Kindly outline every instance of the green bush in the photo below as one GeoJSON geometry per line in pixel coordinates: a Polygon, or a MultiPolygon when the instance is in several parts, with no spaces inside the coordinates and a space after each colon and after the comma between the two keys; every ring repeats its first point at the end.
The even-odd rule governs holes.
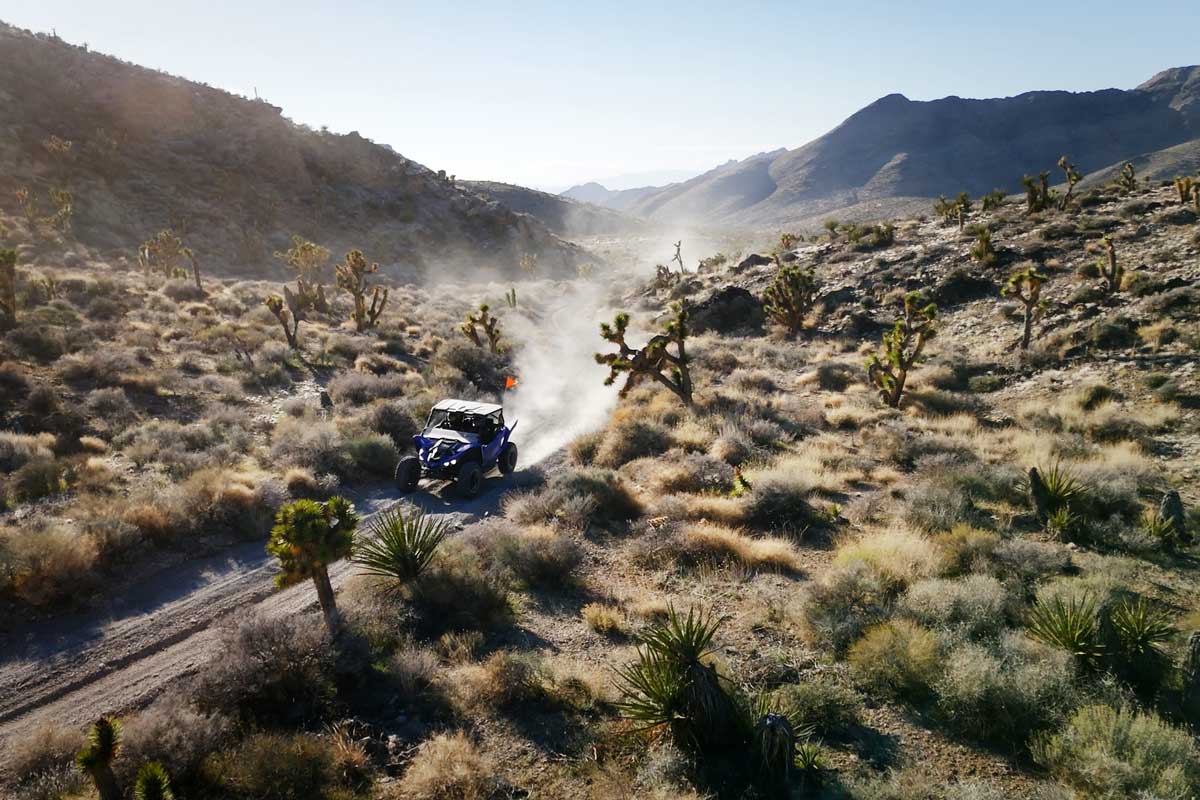
{"type": "Polygon", "coordinates": [[[354,436],[345,441],[344,449],[354,470],[359,473],[380,478],[390,478],[394,475],[399,456],[398,448],[389,436],[379,433],[367,433],[354,436]]]}
{"type": "Polygon", "coordinates": [[[436,556],[420,576],[410,584],[407,590],[411,606],[417,617],[417,627],[424,636],[435,637],[447,631],[485,630],[510,620],[509,582],[499,570],[488,568],[474,550],[459,540],[451,540],[441,545],[436,556]]]}
{"type": "Polygon", "coordinates": [[[337,756],[329,739],[300,734],[255,733],[243,740],[234,750],[214,758],[205,768],[211,782],[223,788],[230,796],[247,800],[320,800],[346,797],[338,790],[348,788],[338,769],[337,756]]]}
{"type": "Polygon", "coordinates": [[[923,580],[910,586],[900,599],[899,606],[902,611],[920,624],[973,638],[994,635],[1005,626],[1010,614],[1012,599],[1000,581],[988,575],[971,575],[957,580],[937,578],[923,580]]]}
{"type": "Polygon", "coordinates": [[[930,694],[932,686],[940,674],[941,660],[937,638],[932,632],[906,620],[895,620],[869,628],[860,640],[851,646],[846,658],[857,678],[868,688],[881,694],[916,703],[924,701],[930,694]]]}
{"type": "Polygon", "coordinates": [[[815,734],[824,737],[845,735],[858,721],[864,699],[858,692],[826,674],[822,673],[797,683],[783,686],[774,693],[773,702],[784,713],[797,729],[812,729],[815,734]]]}
{"type": "Polygon", "coordinates": [[[1200,758],[1194,740],[1186,731],[1175,728],[1151,713],[1139,713],[1127,707],[1115,708],[1103,705],[1090,705],[1077,710],[1060,732],[1035,739],[1032,749],[1035,760],[1058,779],[1071,786],[1089,800],[1124,800],[1131,797],[1192,798],[1200,786],[1200,758]]]}
{"type": "Polygon", "coordinates": [[[807,638],[815,645],[829,649],[840,655],[860,636],[865,629],[884,620],[889,610],[890,594],[883,580],[863,562],[859,561],[843,566],[835,566],[809,587],[802,608],[802,618],[807,638]]]}
{"type": "Polygon", "coordinates": [[[593,463],[599,467],[616,468],[638,458],[660,455],[670,449],[673,444],[669,431],[663,426],[652,421],[632,419],[612,426],[605,432],[594,454],[593,463]]]}

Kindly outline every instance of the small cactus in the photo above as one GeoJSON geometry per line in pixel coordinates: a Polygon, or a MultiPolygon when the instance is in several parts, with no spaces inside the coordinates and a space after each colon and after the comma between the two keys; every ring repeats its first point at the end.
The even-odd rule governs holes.
{"type": "Polygon", "coordinates": [[[335,274],[338,288],[345,290],[351,295],[354,303],[353,317],[357,333],[376,327],[387,302],[389,290],[378,286],[368,286],[367,277],[378,272],[379,266],[376,262],[369,266],[361,250],[353,250],[348,252],[343,262],[335,266],[335,274]],[[367,294],[370,288],[370,305],[367,304],[367,294]]]}
{"type": "Polygon", "coordinates": [[[76,754],[76,766],[92,779],[100,800],[121,800],[122,794],[112,769],[112,764],[120,748],[121,732],[121,724],[117,719],[101,718],[95,721],[89,731],[87,745],[76,754]]]}
{"type": "Polygon", "coordinates": [[[928,340],[934,336],[937,308],[934,303],[925,303],[925,299],[919,291],[909,292],[904,299],[903,316],[896,321],[893,329],[883,336],[883,354],[872,354],[867,363],[868,376],[884,403],[893,408],[899,407],[909,370],[917,363],[928,340]]]}
{"type": "Polygon", "coordinates": [[[623,396],[647,377],[656,380],[675,394],[689,408],[693,401],[693,387],[686,348],[690,305],[685,300],[673,305],[674,315],[666,324],[663,332],[653,336],[642,349],[631,348],[625,339],[630,317],[624,312],[617,314],[612,324],[602,323],[600,329],[602,338],[618,347],[616,353],[595,353],[596,362],[611,368],[604,384],[611,386],[622,372],[627,376],[621,391],[623,396]],[[671,345],[675,347],[675,353],[668,352],[671,345]]]}
{"type": "Polygon", "coordinates": [[[1001,291],[1001,296],[1013,298],[1021,302],[1023,307],[1023,333],[1021,343],[1021,350],[1027,350],[1031,339],[1033,323],[1045,312],[1045,304],[1041,302],[1040,295],[1043,284],[1048,280],[1047,276],[1039,271],[1036,265],[1032,265],[1012,275],[1001,291]]]}
{"type": "Polygon", "coordinates": [[[518,305],[517,292],[516,288],[512,286],[505,294],[505,301],[507,306],[511,309],[515,309],[518,305]]]}
{"type": "Polygon", "coordinates": [[[480,305],[478,313],[469,314],[466,320],[460,328],[466,337],[477,347],[483,348],[484,344],[479,332],[481,327],[487,340],[490,352],[498,354],[501,334],[498,319],[491,315],[489,306],[485,303],[480,305]]]}
{"type": "Polygon", "coordinates": [[[773,281],[764,294],[764,311],[771,320],[785,328],[792,334],[799,333],[807,316],[813,307],[818,289],[812,267],[804,269],[793,263],[788,265],[780,265],[773,281]]]}
{"type": "Polygon", "coordinates": [[[16,326],[17,318],[16,289],[16,270],[17,252],[12,249],[1,249],[0,254],[0,331],[10,330],[16,326]]]}

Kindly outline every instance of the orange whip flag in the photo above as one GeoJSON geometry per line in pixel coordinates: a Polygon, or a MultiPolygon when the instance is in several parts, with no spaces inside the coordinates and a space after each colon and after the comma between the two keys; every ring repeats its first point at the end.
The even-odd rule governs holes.
{"type": "Polygon", "coordinates": [[[513,388],[517,385],[517,381],[514,377],[510,376],[506,376],[505,381],[505,390],[509,390],[513,388]]]}

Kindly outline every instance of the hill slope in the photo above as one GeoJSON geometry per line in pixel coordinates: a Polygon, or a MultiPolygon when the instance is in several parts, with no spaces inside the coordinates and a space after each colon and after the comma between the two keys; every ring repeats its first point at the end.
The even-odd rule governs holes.
{"type": "Polygon", "coordinates": [[[641,221],[613,209],[575,200],[568,197],[510,184],[486,181],[462,181],[465,187],[516,212],[529,215],[540,221],[555,234],[565,237],[638,233],[646,227],[641,221]]]}
{"type": "Polygon", "coordinates": [[[0,107],[5,108],[0,149],[0,195],[9,200],[19,188],[30,188],[39,214],[47,211],[50,190],[67,187],[74,196],[73,236],[113,258],[132,253],[139,243],[164,227],[179,229],[210,272],[256,274],[271,269],[271,255],[295,232],[329,246],[337,255],[356,246],[397,276],[422,278],[427,265],[437,261],[439,277],[460,263],[465,272],[488,268],[512,274],[523,252],[535,252],[547,273],[572,273],[586,254],[555,237],[539,222],[455,185],[454,181],[355,133],[340,135],[309,129],[286,120],[279,108],[137,66],[44,36],[34,35],[0,24],[0,107]],[[54,136],[70,146],[56,146],[54,136]]]}
{"type": "Polygon", "coordinates": [[[1008,98],[979,100],[950,97],[928,102],[912,101],[897,93],[882,98],[856,113],[827,134],[795,150],[767,153],[724,165],[691,180],[642,195],[627,210],[651,220],[744,224],[764,224],[802,219],[861,204],[880,203],[885,210],[895,198],[931,197],[965,190],[977,196],[998,187],[1016,191],[1021,175],[1050,169],[1064,152],[1086,173],[1138,157],[1152,169],[1151,177],[1170,177],[1181,163],[1180,152],[1155,159],[1152,154],[1200,140],[1200,66],[1165,70],[1137,89],[1088,92],[1039,91],[1008,98]]]}

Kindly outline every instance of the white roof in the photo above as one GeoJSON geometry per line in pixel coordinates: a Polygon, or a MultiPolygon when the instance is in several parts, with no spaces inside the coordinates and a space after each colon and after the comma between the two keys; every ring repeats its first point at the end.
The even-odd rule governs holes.
{"type": "Polygon", "coordinates": [[[438,402],[434,407],[434,410],[484,415],[489,415],[502,410],[502,406],[497,404],[485,403],[452,399],[448,399],[438,402]]]}

